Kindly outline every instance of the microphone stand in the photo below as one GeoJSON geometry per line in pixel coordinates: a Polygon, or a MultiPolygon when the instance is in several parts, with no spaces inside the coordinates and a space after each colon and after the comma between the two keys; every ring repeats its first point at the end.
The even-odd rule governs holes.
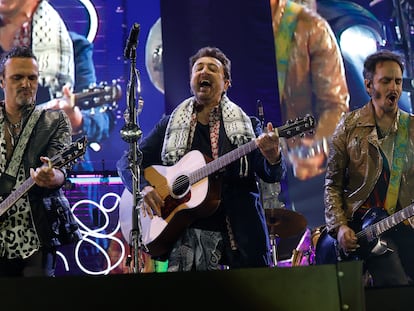
{"type": "Polygon", "coordinates": [[[129,166],[132,172],[133,205],[132,214],[132,228],[130,234],[130,245],[132,245],[134,252],[134,265],[133,272],[138,273],[142,271],[144,265],[142,261],[142,256],[140,256],[140,251],[142,248],[142,240],[140,224],[140,214],[138,206],[142,198],[140,191],[140,166],[142,159],[142,153],[138,147],[138,142],[142,136],[142,132],[137,117],[141,110],[143,101],[140,95],[140,87],[138,87],[138,93],[139,103],[137,108],[136,102],[137,94],[137,85],[140,86],[139,76],[139,72],[136,68],[136,46],[133,46],[129,55],[130,63],[130,78],[127,90],[127,102],[128,106],[124,116],[126,122],[124,126],[121,130],[121,136],[123,140],[130,144],[128,159],[129,161],[129,166]]]}

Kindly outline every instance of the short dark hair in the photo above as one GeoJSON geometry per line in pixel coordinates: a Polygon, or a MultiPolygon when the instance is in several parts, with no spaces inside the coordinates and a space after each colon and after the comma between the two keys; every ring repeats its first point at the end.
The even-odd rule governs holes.
{"type": "Polygon", "coordinates": [[[3,53],[0,63],[0,75],[4,77],[5,64],[8,59],[15,58],[31,58],[37,61],[37,59],[33,52],[31,48],[26,46],[16,46],[7,52],[3,53]]]}
{"type": "Polygon", "coordinates": [[[387,50],[380,50],[372,54],[367,57],[364,63],[363,74],[364,79],[366,79],[372,81],[373,77],[375,73],[377,63],[381,63],[387,61],[393,61],[397,63],[400,67],[402,72],[404,72],[404,65],[401,57],[397,54],[391,51],[387,50]]]}
{"type": "Polygon", "coordinates": [[[206,47],[200,48],[194,55],[190,57],[190,74],[193,66],[198,59],[204,57],[211,57],[215,58],[220,61],[223,65],[224,73],[224,77],[231,82],[231,62],[230,60],[219,48],[215,47],[208,46],[206,47]]]}

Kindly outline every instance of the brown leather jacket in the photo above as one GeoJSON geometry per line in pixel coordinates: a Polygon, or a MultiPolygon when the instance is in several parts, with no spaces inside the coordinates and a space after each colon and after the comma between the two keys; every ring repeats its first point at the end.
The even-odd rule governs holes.
{"type": "MultiPolygon", "coordinates": [[[[332,133],[343,112],[347,112],[349,108],[349,95],[344,70],[343,60],[335,37],[327,21],[316,13],[304,7],[299,13],[296,28],[293,35],[288,68],[283,94],[282,105],[283,121],[290,120],[309,114],[313,115],[318,121],[316,132],[316,138],[329,137],[332,133]]],[[[286,0],[280,0],[278,8],[272,7],[274,33],[276,33],[286,4],[286,0]]]]}
{"type": "MultiPolygon", "coordinates": [[[[383,164],[383,159],[380,153],[379,144],[375,123],[373,106],[371,102],[360,108],[348,113],[341,119],[332,137],[329,150],[328,164],[326,173],[324,197],[325,205],[325,215],[328,231],[335,235],[339,226],[347,223],[354,213],[366,200],[374,188],[380,175],[383,164]]],[[[414,153],[414,116],[410,116],[409,139],[404,159],[404,166],[402,174],[397,207],[403,208],[409,205],[414,197],[414,153]]],[[[398,128],[398,121],[390,131],[394,135],[398,128]]],[[[398,114],[405,113],[401,109],[398,114]]]]}

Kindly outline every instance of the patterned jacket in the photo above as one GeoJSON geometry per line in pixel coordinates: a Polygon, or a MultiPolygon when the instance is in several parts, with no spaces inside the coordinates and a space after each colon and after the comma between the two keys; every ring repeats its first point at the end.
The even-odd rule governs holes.
{"type": "MultiPolygon", "coordinates": [[[[74,217],[70,209],[70,205],[61,188],[61,186],[55,189],[42,188],[35,185],[28,191],[30,205],[35,228],[43,247],[47,248],[74,242],[81,238],[81,233],[74,217]]],[[[62,111],[55,111],[49,110],[43,112],[40,116],[30,135],[22,159],[26,175],[26,179],[30,177],[30,168],[36,168],[42,165],[40,160],[40,156],[47,156],[51,158],[60,152],[65,147],[71,143],[71,129],[69,120],[66,114],[62,111]]],[[[61,168],[65,175],[66,173],[65,168],[61,168]]]]}

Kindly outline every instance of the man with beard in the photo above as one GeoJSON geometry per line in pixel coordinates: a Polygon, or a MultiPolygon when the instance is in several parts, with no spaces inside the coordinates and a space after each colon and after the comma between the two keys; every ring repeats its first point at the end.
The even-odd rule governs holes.
{"type": "Polygon", "coordinates": [[[385,50],[381,50],[367,57],[364,63],[363,73],[366,90],[370,97],[370,101],[362,107],[346,114],[340,121],[330,142],[324,194],[325,206],[325,216],[328,234],[322,235],[316,249],[317,263],[328,263],[329,254],[339,254],[342,260],[355,259],[364,260],[364,269],[369,277],[367,285],[380,286],[411,285],[414,275],[413,263],[414,257],[414,232],[409,223],[409,210],[398,212],[410,205],[413,197],[412,192],[414,180],[414,118],[399,108],[398,104],[402,91],[403,73],[404,67],[401,58],[395,53],[385,50]],[[368,224],[375,224],[384,217],[391,217],[388,221],[366,232],[368,224]],[[374,246],[378,234],[381,242],[374,246]],[[328,251],[331,246],[336,247],[334,252],[328,251]],[[371,243],[367,237],[373,239],[371,243]]]}
{"type": "MultiPolygon", "coordinates": [[[[185,221],[181,228],[174,220],[170,221],[171,227],[175,222],[176,228],[165,232],[180,231],[175,240],[166,232],[165,240],[174,240],[162,250],[156,252],[153,258],[160,259],[168,259],[168,271],[215,270],[221,269],[223,265],[233,268],[260,267],[267,267],[271,265],[269,238],[263,209],[257,201],[258,190],[256,180],[256,175],[268,182],[277,182],[283,177],[284,167],[279,146],[279,137],[275,132],[271,123],[267,124],[267,133],[262,133],[259,119],[248,117],[244,111],[229,99],[227,91],[231,84],[231,62],[220,49],[213,47],[204,47],[190,58],[190,87],[193,95],[178,105],[170,115],[163,117],[140,145],[142,153],[142,165],[141,193],[143,198],[140,205],[142,213],[141,223],[155,219],[158,223],[167,218],[164,212],[173,205],[171,199],[177,202],[176,208],[169,215],[179,219],[180,208],[187,205],[184,215],[194,212],[190,217],[193,221],[185,221]],[[166,195],[164,186],[152,184],[145,172],[150,166],[161,165],[168,167],[170,171],[177,169],[177,174],[196,173],[197,164],[204,168],[205,164],[193,158],[186,163],[189,155],[194,156],[199,152],[208,158],[216,160],[250,142],[254,143],[256,148],[225,166],[210,173],[208,193],[200,191],[207,178],[198,181],[190,180],[192,186],[188,195],[179,200],[173,195],[166,195]],[[214,208],[208,208],[214,200],[214,208]],[[205,215],[196,216],[197,211],[205,215]],[[193,204],[201,199],[199,205],[193,204]]],[[[126,187],[131,191],[132,177],[128,163],[127,152],[117,164],[118,171],[126,187]]],[[[176,186],[181,186],[178,180],[176,186]]],[[[146,233],[144,228],[144,243],[146,233]]]]}

